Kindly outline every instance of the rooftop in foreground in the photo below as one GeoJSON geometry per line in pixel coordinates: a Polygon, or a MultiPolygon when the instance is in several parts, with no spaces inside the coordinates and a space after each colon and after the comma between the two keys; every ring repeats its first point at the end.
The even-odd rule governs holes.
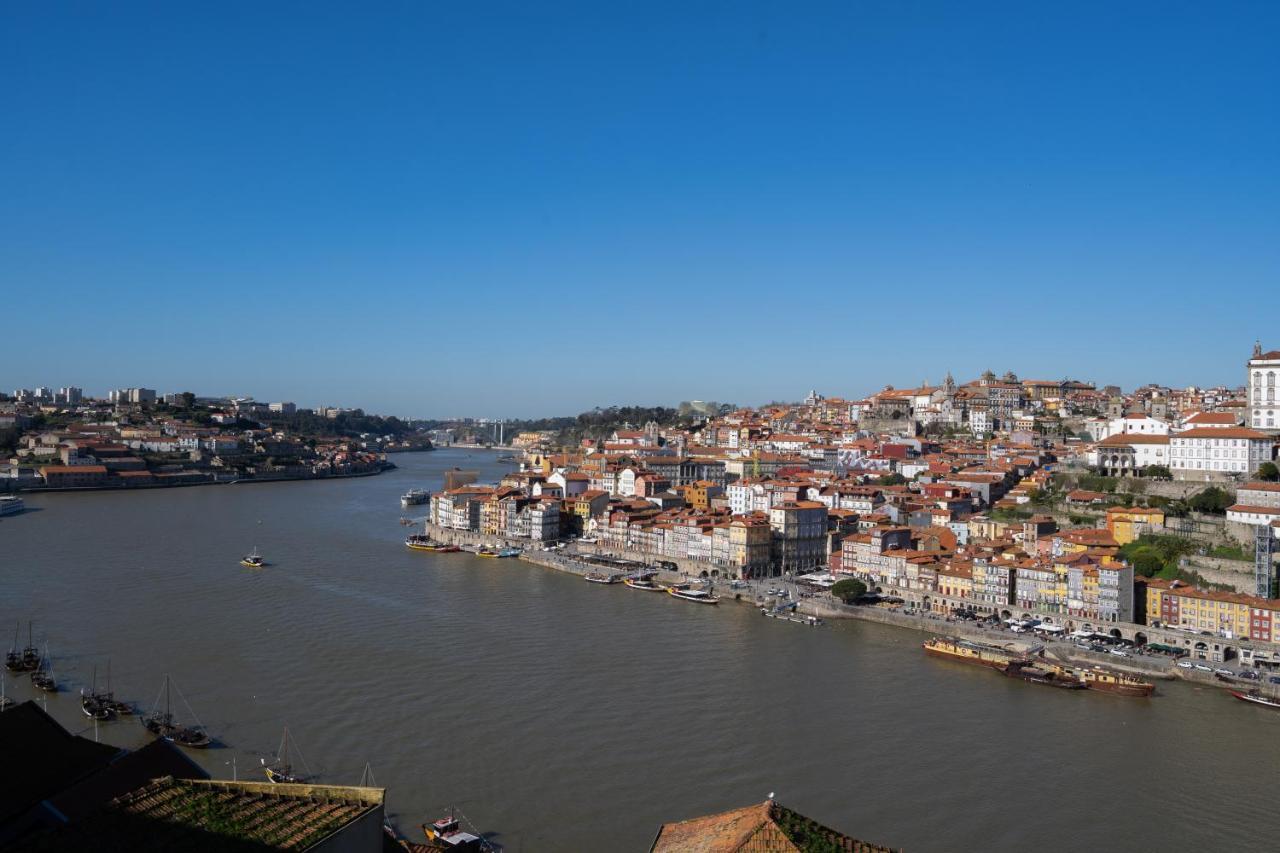
{"type": "Polygon", "coordinates": [[[96,850],[169,851],[254,853],[281,850],[304,851],[368,814],[381,811],[382,789],[314,785],[192,780],[165,777],[116,799],[96,815],[58,830],[29,836],[13,849],[25,853],[96,850]]]}
{"type": "Polygon", "coordinates": [[[651,848],[651,853],[736,853],[740,851],[755,853],[875,853],[893,853],[892,849],[853,838],[816,822],[770,799],[761,803],[721,813],[663,825],[651,848]]]}

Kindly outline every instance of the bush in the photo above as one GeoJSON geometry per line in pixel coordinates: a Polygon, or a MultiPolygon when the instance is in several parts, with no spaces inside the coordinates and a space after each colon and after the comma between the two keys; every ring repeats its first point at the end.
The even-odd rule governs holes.
{"type": "Polygon", "coordinates": [[[852,604],[867,592],[867,587],[862,581],[854,579],[845,579],[837,582],[831,587],[831,594],[846,604],[852,604]]]}
{"type": "Polygon", "coordinates": [[[1256,477],[1259,480],[1271,482],[1280,481],[1280,470],[1275,463],[1269,461],[1261,464],[1257,470],[1256,477]]]}

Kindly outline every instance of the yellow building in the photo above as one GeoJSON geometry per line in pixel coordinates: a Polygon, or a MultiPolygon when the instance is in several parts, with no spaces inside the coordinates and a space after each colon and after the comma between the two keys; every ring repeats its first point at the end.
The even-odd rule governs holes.
{"type": "Polygon", "coordinates": [[[1262,614],[1271,617],[1280,607],[1280,601],[1262,599],[1242,594],[1201,590],[1175,581],[1152,579],[1146,582],[1146,624],[1157,622],[1163,627],[1179,626],[1199,631],[1230,632],[1230,636],[1270,640],[1272,618],[1261,618],[1262,614]],[[1251,617],[1257,619],[1258,627],[1251,631],[1251,617]]]}
{"type": "Polygon", "coordinates": [[[1113,507],[1107,510],[1106,527],[1112,534],[1117,544],[1122,546],[1138,539],[1142,533],[1159,531],[1164,528],[1165,516],[1163,510],[1155,508],[1121,507],[1113,507]]]}

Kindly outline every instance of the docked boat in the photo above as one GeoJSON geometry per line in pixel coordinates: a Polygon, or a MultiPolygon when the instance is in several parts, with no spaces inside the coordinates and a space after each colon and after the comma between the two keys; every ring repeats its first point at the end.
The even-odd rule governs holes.
{"type": "Polygon", "coordinates": [[[1277,698],[1263,695],[1259,690],[1255,689],[1248,692],[1244,692],[1233,690],[1228,691],[1234,697],[1242,701],[1274,709],[1280,709],[1280,702],[1277,698]]]}
{"type": "Polygon", "coordinates": [[[620,581],[618,576],[599,572],[588,572],[583,575],[583,579],[588,582],[603,584],[614,584],[620,581]]]}
{"type": "Polygon", "coordinates": [[[451,545],[442,545],[434,549],[440,553],[459,553],[463,550],[457,545],[449,544],[451,545]]]}
{"type": "Polygon", "coordinates": [[[51,693],[58,692],[59,688],[52,669],[51,660],[46,647],[46,653],[39,661],[36,669],[30,672],[30,678],[33,686],[42,691],[51,693]]]}
{"type": "Polygon", "coordinates": [[[1070,670],[1046,661],[1014,660],[1002,670],[1006,676],[1034,683],[1064,689],[1077,690],[1086,689],[1086,684],[1070,670]]]}
{"type": "Polygon", "coordinates": [[[623,582],[629,588],[647,591],[665,591],[666,587],[662,586],[647,578],[626,578],[623,582]]]}
{"type": "Polygon", "coordinates": [[[15,636],[13,645],[6,655],[6,669],[14,673],[32,672],[39,668],[41,657],[39,650],[34,646],[32,638],[33,634],[33,625],[29,622],[29,629],[28,642],[25,647],[19,648],[18,641],[20,626],[20,621],[15,628],[15,636]]]}
{"type": "Polygon", "coordinates": [[[500,558],[511,558],[518,557],[521,553],[521,549],[513,547],[510,547],[499,550],[496,556],[500,558]]]}
{"type": "Polygon", "coordinates": [[[14,496],[0,496],[0,517],[18,514],[24,511],[25,507],[24,501],[20,497],[14,496]]]}
{"type": "Polygon", "coordinates": [[[100,720],[110,720],[120,716],[131,716],[135,711],[132,703],[116,700],[111,685],[110,664],[108,663],[107,673],[106,690],[101,692],[97,691],[96,674],[96,666],[94,667],[92,686],[87,690],[81,689],[81,701],[82,709],[86,716],[100,720]]]}
{"type": "Polygon", "coordinates": [[[259,554],[256,545],[252,552],[241,560],[240,565],[251,568],[261,568],[267,566],[267,561],[259,554]]]}
{"type": "Polygon", "coordinates": [[[1003,647],[951,637],[935,637],[922,644],[924,651],[932,656],[990,667],[1001,671],[1014,661],[1021,659],[1021,655],[1003,647]]]}
{"type": "MultiPolygon", "coordinates": [[[[304,775],[295,772],[292,762],[291,747],[288,729],[285,725],[281,743],[274,760],[271,764],[267,764],[266,759],[262,759],[264,771],[270,782],[280,784],[303,784],[311,780],[312,776],[309,771],[304,775]]],[[[303,763],[305,768],[305,759],[303,763]]]]}
{"type": "Polygon", "coordinates": [[[452,809],[449,814],[429,824],[421,825],[428,843],[426,848],[433,851],[451,851],[451,853],[496,853],[500,848],[484,839],[473,827],[469,830],[462,827],[459,813],[452,809]]]}
{"type": "Polygon", "coordinates": [[[212,740],[199,723],[189,726],[179,724],[171,712],[170,692],[171,680],[166,674],[162,691],[164,699],[164,711],[160,712],[157,708],[142,717],[141,722],[145,729],[156,737],[160,737],[178,745],[193,749],[203,749],[211,746],[212,740]]]}
{"type": "Polygon", "coordinates": [[[406,538],[405,546],[413,550],[426,551],[437,551],[442,550],[442,546],[430,538],[430,536],[422,534],[413,534],[406,538]]]}
{"type": "Polygon", "coordinates": [[[429,491],[422,489],[412,489],[401,496],[400,500],[402,507],[406,508],[413,506],[425,504],[429,502],[431,496],[429,491]]]}
{"type": "Polygon", "coordinates": [[[687,588],[671,587],[666,591],[674,597],[697,603],[713,605],[718,604],[719,598],[706,590],[698,588],[687,588]]]}
{"type": "Polygon", "coordinates": [[[1077,674],[1084,683],[1087,689],[1127,696],[1145,697],[1153,695],[1156,684],[1125,673],[1096,667],[1078,669],[1077,674]]]}
{"type": "Polygon", "coordinates": [[[476,556],[488,558],[497,558],[499,555],[497,550],[487,546],[481,546],[475,552],[476,556]]]}

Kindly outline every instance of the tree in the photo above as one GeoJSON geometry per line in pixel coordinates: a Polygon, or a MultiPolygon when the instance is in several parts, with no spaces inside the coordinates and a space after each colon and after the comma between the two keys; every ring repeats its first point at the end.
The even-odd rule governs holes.
{"type": "Polygon", "coordinates": [[[1257,470],[1256,475],[1257,479],[1270,482],[1280,481],[1280,470],[1275,463],[1269,461],[1261,464],[1257,470]]]}
{"type": "Polygon", "coordinates": [[[893,472],[878,478],[878,484],[885,486],[892,486],[904,484],[908,482],[905,476],[898,472],[893,472]]]}
{"type": "Polygon", "coordinates": [[[1216,487],[1208,487],[1190,498],[1188,502],[1191,509],[1203,513],[1220,515],[1225,513],[1226,508],[1232,504],[1231,495],[1223,489],[1216,487]]]}
{"type": "Polygon", "coordinates": [[[1163,465],[1149,465],[1144,467],[1141,471],[1142,476],[1148,478],[1167,481],[1172,479],[1172,474],[1169,468],[1163,465]]]}
{"type": "Polygon", "coordinates": [[[837,582],[831,588],[831,594],[846,604],[852,604],[867,592],[867,587],[862,581],[854,579],[845,579],[837,582]]]}

